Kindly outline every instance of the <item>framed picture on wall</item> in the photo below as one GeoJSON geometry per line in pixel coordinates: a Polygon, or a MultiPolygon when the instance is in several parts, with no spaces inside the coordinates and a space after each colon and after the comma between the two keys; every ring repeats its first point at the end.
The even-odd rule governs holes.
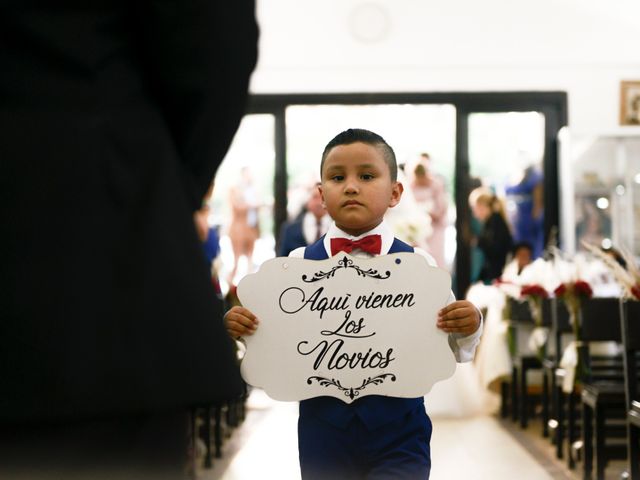
{"type": "Polygon", "coordinates": [[[640,125],[640,80],[634,81],[621,81],[620,98],[620,125],[640,125]]]}

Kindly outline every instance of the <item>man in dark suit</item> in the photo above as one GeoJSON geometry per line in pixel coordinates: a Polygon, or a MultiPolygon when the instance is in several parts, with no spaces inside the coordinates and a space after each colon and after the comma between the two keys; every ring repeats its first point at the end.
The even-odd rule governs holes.
{"type": "MultiPolygon", "coordinates": [[[[0,230],[0,478],[10,478],[6,472],[22,473],[23,462],[53,473],[78,470],[93,473],[144,467],[147,463],[176,465],[183,452],[175,453],[186,437],[184,422],[188,407],[238,396],[242,386],[233,350],[222,325],[222,307],[214,294],[192,218],[226,152],[245,109],[249,78],[257,58],[257,31],[253,0],[227,2],[166,0],[82,2],[67,0],[43,3],[28,0],[0,5],[0,196],[2,200],[0,230]]],[[[164,474],[177,479],[169,468],[164,474]]]]}
{"type": "Polygon", "coordinates": [[[318,189],[319,184],[315,184],[308,192],[309,197],[302,210],[294,219],[283,224],[280,233],[279,241],[278,256],[288,256],[290,252],[300,247],[304,247],[313,243],[326,233],[331,221],[322,202],[322,198],[318,189]]]}
{"type": "Polygon", "coordinates": [[[281,228],[280,232],[277,256],[287,256],[291,251],[303,246],[307,246],[309,243],[305,237],[303,231],[303,220],[307,213],[306,205],[297,216],[291,220],[284,223],[281,228]]]}

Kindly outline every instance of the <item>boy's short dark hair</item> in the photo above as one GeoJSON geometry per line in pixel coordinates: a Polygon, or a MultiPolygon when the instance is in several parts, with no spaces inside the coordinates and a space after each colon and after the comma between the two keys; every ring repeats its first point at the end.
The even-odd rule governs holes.
{"type": "Polygon", "coordinates": [[[398,170],[395,153],[389,144],[380,135],[365,129],[348,129],[335,136],[326,146],[323,152],[320,168],[321,179],[322,177],[322,172],[326,157],[333,148],[342,145],[347,145],[359,142],[367,144],[380,149],[385,162],[389,168],[391,179],[394,183],[397,179],[397,170],[398,170]]]}

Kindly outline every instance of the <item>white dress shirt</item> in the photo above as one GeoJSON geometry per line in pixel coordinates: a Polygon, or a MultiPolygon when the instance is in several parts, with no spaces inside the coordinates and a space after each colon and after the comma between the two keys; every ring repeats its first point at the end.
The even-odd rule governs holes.
{"type": "MultiPolygon", "coordinates": [[[[381,235],[381,254],[387,254],[395,238],[393,232],[386,222],[383,222],[373,229],[358,236],[348,234],[340,229],[332,222],[323,241],[325,249],[329,258],[331,257],[331,250],[330,243],[332,238],[340,237],[352,240],[357,240],[368,235],[381,235]]],[[[461,363],[473,360],[476,348],[479,343],[483,328],[482,315],[479,328],[473,333],[466,336],[461,334],[453,333],[449,333],[449,345],[455,356],[457,362],[461,363]]],[[[422,249],[414,248],[415,253],[423,256],[427,261],[429,265],[438,267],[432,256],[422,249]]],[[[375,256],[359,249],[354,249],[351,253],[352,257],[369,258],[375,256]]],[[[304,258],[304,253],[305,247],[301,247],[290,252],[289,256],[296,258],[304,258]]],[[[456,299],[452,291],[446,304],[453,303],[456,299]]]]}
{"type": "MultiPolygon", "coordinates": [[[[306,212],[303,217],[302,224],[303,235],[308,245],[312,244],[317,240],[318,232],[318,222],[316,216],[310,212],[306,212]]],[[[320,235],[326,233],[332,221],[329,215],[325,214],[320,221],[320,235]]]]}

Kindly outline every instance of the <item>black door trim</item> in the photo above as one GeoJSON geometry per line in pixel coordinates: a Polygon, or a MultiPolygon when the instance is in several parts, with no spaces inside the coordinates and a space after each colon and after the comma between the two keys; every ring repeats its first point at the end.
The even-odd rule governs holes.
{"type": "Polygon", "coordinates": [[[274,234],[277,239],[281,224],[287,219],[286,135],[285,112],[289,105],[328,105],[439,104],[452,104],[456,109],[456,131],[455,196],[458,212],[456,224],[458,235],[458,251],[456,267],[456,295],[463,296],[469,286],[470,260],[468,240],[464,234],[470,219],[467,204],[469,190],[468,123],[467,117],[471,113],[482,113],[539,111],[545,116],[545,145],[543,162],[545,198],[545,242],[553,229],[559,234],[559,194],[557,134],[561,127],[567,125],[568,117],[567,93],[560,91],[510,91],[506,92],[415,92],[341,93],[319,94],[308,93],[286,94],[256,94],[250,96],[247,113],[254,114],[266,113],[275,115],[276,120],[274,144],[276,156],[274,187],[274,234]]]}

